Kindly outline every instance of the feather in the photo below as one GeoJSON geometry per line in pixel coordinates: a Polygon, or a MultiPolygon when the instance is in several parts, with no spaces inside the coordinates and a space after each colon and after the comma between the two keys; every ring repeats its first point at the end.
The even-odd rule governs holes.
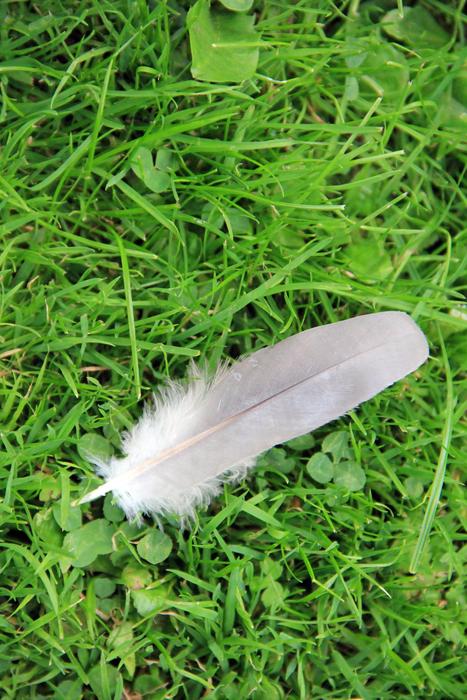
{"type": "Polygon", "coordinates": [[[241,478],[254,464],[257,456],[274,446],[304,434],[341,416],[419,367],[428,356],[428,346],[424,335],[408,315],[398,312],[384,312],[361,316],[301,332],[274,345],[260,350],[228,367],[222,366],[211,380],[201,371],[195,369],[186,387],[171,381],[144,411],[142,418],[123,438],[123,458],[113,458],[104,463],[93,459],[105,483],[81,499],[81,503],[91,501],[111,491],[129,519],[144,513],[155,515],[171,513],[191,517],[197,505],[208,503],[224,482],[241,478]]]}

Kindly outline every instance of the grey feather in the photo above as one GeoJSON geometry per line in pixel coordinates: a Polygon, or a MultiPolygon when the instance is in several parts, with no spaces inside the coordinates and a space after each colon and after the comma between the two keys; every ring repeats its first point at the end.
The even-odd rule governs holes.
{"type": "Polygon", "coordinates": [[[144,512],[154,514],[170,512],[190,516],[198,504],[208,502],[224,481],[241,476],[253,465],[257,456],[273,446],[309,432],[341,416],[419,367],[427,359],[428,347],[424,335],[408,315],[398,312],[382,312],[358,317],[305,331],[259,351],[221,371],[210,381],[198,373],[185,388],[171,382],[153,407],[147,408],[141,420],[123,440],[124,458],[98,465],[98,471],[108,481],[82,499],[85,503],[111,491],[130,518],[144,512]]]}

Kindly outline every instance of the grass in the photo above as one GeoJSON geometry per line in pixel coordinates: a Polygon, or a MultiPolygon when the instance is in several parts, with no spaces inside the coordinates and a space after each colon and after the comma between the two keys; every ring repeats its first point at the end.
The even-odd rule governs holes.
{"type": "Polygon", "coordinates": [[[462,471],[465,464],[465,273],[465,123],[461,107],[465,86],[462,2],[423,2],[436,27],[397,38],[382,25],[385,11],[401,9],[400,2],[341,3],[274,0],[254,4],[261,47],[256,75],[238,86],[192,80],[186,15],[190,2],[52,1],[46,3],[4,2],[0,9],[0,227],[1,533],[0,673],[3,698],[128,698],[375,699],[464,697],[462,471]],[[191,357],[215,362],[265,346],[300,330],[363,313],[391,309],[410,312],[428,336],[432,357],[420,370],[339,421],[265,455],[249,481],[230,487],[206,510],[201,510],[192,530],[181,532],[173,518],[164,522],[164,533],[148,521],[141,530],[125,521],[110,499],[80,509],[72,504],[95,480],[85,453],[118,450],[119,432],[138,418],[143,402],[166,376],[182,377],[191,357]],[[318,483],[307,466],[313,453],[327,454],[337,472],[351,463],[362,480],[350,490],[337,481],[318,483]]]}

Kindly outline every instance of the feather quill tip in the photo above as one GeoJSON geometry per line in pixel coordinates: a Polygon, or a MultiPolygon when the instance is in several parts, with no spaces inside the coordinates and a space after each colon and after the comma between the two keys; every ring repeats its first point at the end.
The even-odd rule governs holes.
{"type": "Polygon", "coordinates": [[[78,505],[84,504],[95,500],[101,497],[106,495],[107,493],[111,491],[111,486],[106,483],[98,487],[84,496],[79,500],[77,502],[78,505]]]}

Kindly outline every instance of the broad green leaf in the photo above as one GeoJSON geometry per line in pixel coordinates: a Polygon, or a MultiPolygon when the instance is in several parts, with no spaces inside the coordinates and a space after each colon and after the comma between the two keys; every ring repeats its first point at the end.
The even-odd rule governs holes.
{"type": "Polygon", "coordinates": [[[279,246],[286,248],[293,249],[297,249],[302,247],[304,243],[304,237],[303,232],[295,230],[289,227],[285,226],[283,227],[278,227],[277,231],[275,235],[275,243],[279,246]]]}
{"type": "Polygon", "coordinates": [[[105,497],[104,501],[103,512],[105,517],[108,521],[118,523],[124,520],[124,514],[120,507],[115,503],[113,501],[113,497],[112,493],[108,493],[105,497]]]}
{"type": "Polygon", "coordinates": [[[201,217],[203,221],[207,222],[213,226],[219,229],[224,225],[224,218],[221,211],[211,203],[207,202],[201,209],[201,217]]]}
{"type": "Polygon", "coordinates": [[[151,573],[146,569],[135,564],[131,564],[124,568],[121,574],[121,578],[124,585],[133,590],[139,590],[149,585],[152,581],[151,573]]]}
{"type": "Polygon", "coordinates": [[[80,439],[77,445],[78,452],[83,459],[87,461],[91,461],[94,458],[98,459],[102,461],[107,461],[112,456],[113,450],[111,445],[108,440],[96,433],[85,433],[80,439]]]}
{"type": "Polygon", "coordinates": [[[137,545],[138,554],[143,558],[153,564],[157,564],[165,560],[170,554],[173,545],[171,539],[164,533],[158,530],[152,530],[139,541],[137,545]]]}
{"type": "Polygon", "coordinates": [[[53,696],[53,700],[70,700],[73,698],[82,698],[82,685],[81,680],[78,678],[74,680],[66,680],[61,682],[56,688],[53,696]]]}
{"type": "Polygon", "coordinates": [[[352,74],[359,82],[359,96],[369,102],[373,103],[376,96],[382,97],[382,105],[387,109],[399,104],[407,89],[410,76],[407,62],[403,53],[384,41],[377,42],[375,39],[364,44],[360,42],[355,44],[356,49],[355,54],[347,57],[346,62],[347,66],[353,67],[352,74]],[[365,51],[360,47],[365,46],[365,51]]]}
{"type": "Polygon", "coordinates": [[[347,76],[345,83],[345,90],[344,94],[345,98],[349,101],[353,101],[357,99],[359,95],[359,86],[357,78],[354,76],[347,76]]]}
{"type": "Polygon", "coordinates": [[[255,73],[259,58],[258,37],[254,27],[254,16],[235,13],[228,13],[210,8],[208,0],[198,0],[189,11],[187,19],[192,57],[192,66],[191,71],[194,78],[202,81],[239,83],[252,77],[255,73]]]}
{"type": "Polygon", "coordinates": [[[228,9],[233,11],[240,12],[246,12],[251,8],[253,4],[253,0],[220,0],[221,4],[228,9]]]}
{"type": "Polygon", "coordinates": [[[39,537],[42,540],[50,547],[59,546],[62,540],[62,535],[55,519],[51,508],[45,508],[36,513],[33,519],[33,525],[36,533],[39,537]]]}
{"type": "MultiPolygon", "coordinates": [[[[260,687],[254,676],[250,680],[248,689],[244,684],[241,689],[240,693],[234,694],[225,700],[237,700],[239,697],[244,698],[250,698],[253,700],[285,700],[286,697],[291,697],[290,695],[286,695],[282,689],[280,684],[272,681],[262,673],[260,687]]],[[[305,697],[302,693],[301,697],[305,697]]]]}
{"type": "Polygon", "coordinates": [[[346,210],[352,214],[363,217],[370,215],[378,209],[380,198],[381,183],[374,181],[363,181],[368,178],[375,177],[378,173],[375,167],[363,167],[354,178],[362,181],[349,188],[345,193],[345,200],[346,210]]]}
{"type": "Polygon", "coordinates": [[[440,48],[446,45],[450,39],[449,35],[423,6],[419,4],[412,7],[404,7],[402,18],[398,9],[393,9],[384,16],[381,25],[388,35],[417,49],[427,48],[435,50],[440,48]]]}
{"type": "Polygon", "coordinates": [[[452,98],[447,97],[443,102],[441,106],[441,118],[443,126],[450,127],[454,129],[466,129],[467,125],[467,107],[452,98]]]}
{"type": "Polygon", "coordinates": [[[285,473],[289,473],[296,467],[296,460],[287,456],[287,452],[282,448],[274,448],[268,452],[260,461],[271,468],[285,473]]]}
{"type": "Polygon", "coordinates": [[[424,483],[419,479],[415,477],[409,477],[404,480],[404,485],[410,498],[416,500],[421,498],[423,494],[424,490],[424,483]]]}
{"type": "Polygon", "coordinates": [[[162,587],[158,587],[158,588],[146,590],[134,590],[132,593],[132,599],[137,612],[142,616],[153,614],[167,607],[167,590],[162,587]]]}
{"type": "Polygon", "coordinates": [[[356,464],[350,461],[344,461],[335,466],[334,482],[338,485],[343,487],[349,491],[353,492],[362,490],[366,482],[366,476],[364,471],[356,464]]]}
{"type": "Polygon", "coordinates": [[[314,446],[315,442],[315,438],[310,434],[305,434],[307,435],[300,436],[291,440],[287,442],[288,447],[294,450],[301,451],[309,450],[314,446]]]}
{"type": "Polygon", "coordinates": [[[148,176],[145,181],[145,183],[150,190],[155,193],[159,193],[167,191],[170,187],[171,183],[171,179],[170,175],[166,172],[158,170],[154,168],[148,176]]]}
{"type": "Polygon", "coordinates": [[[165,191],[170,187],[171,181],[171,176],[165,171],[154,166],[152,152],[147,148],[141,147],[136,150],[133,156],[131,162],[132,169],[135,175],[154,193],[160,193],[165,191]]]}
{"type": "Polygon", "coordinates": [[[99,609],[105,614],[110,616],[115,613],[115,611],[119,609],[120,605],[118,601],[115,597],[108,598],[99,598],[99,609]]]}
{"type": "Polygon", "coordinates": [[[131,167],[135,175],[144,182],[146,181],[154,167],[152,153],[148,148],[142,147],[138,147],[131,157],[131,167]]]}
{"type": "Polygon", "coordinates": [[[117,649],[123,645],[127,643],[133,639],[133,626],[131,622],[125,622],[125,621],[115,627],[110,633],[108,639],[108,646],[113,649],[117,649]]]}
{"type": "Polygon", "coordinates": [[[137,539],[141,534],[140,528],[137,523],[133,522],[124,521],[119,526],[118,531],[122,533],[125,538],[130,541],[137,539]]]}
{"type": "MultiPolygon", "coordinates": [[[[154,694],[154,688],[164,688],[165,683],[161,680],[161,676],[159,670],[156,666],[148,666],[150,672],[138,674],[135,679],[132,687],[133,695],[139,694],[145,700],[157,700],[157,695],[154,694]]],[[[163,694],[163,689],[158,699],[162,700],[163,694]]]]}
{"type": "Polygon", "coordinates": [[[280,578],[282,571],[282,566],[280,562],[269,557],[267,557],[261,562],[260,566],[263,577],[269,577],[274,580],[280,578]]]}
{"type": "Polygon", "coordinates": [[[116,583],[112,580],[108,578],[104,577],[96,577],[94,580],[94,587],[95,593],[98,598],[106,598],[112,596],[116,589],[116,583]]]}
{"type": "Polygon", "coordinates": [[[66,535],[63,544],[63,548],[72,560],[72,564],[77,567],[84,567],[89,565],[100,555],[112,552],[112,541],[113,529],[104,519],[98,519],[88,523],[66,535]]]}
{"type": "Polygon", "coordinates": [[[40,485],[41,489],[39,495],[39,499],[43,502],[47,502],[53,499],[58,497],[60,494],[60,484],[58,480],[52,476],[44,474],[40,476],[40,485]]]}
{"type": "Polygon", "coordinates": [[[108,642],[108,646],[115,651],[113,655],[121,658],[130,675],[133,676],[135,669],[135,654],[131,651],[133,636],[133,623],[126,621],[124,621],[112,630],[109,636],[108,642]]]}
{"type": "Polygon", "coordinates": [[[89,671],[88,676],[91,687],[95,697],[101,700],[113,700],[117,688],[117,684],[121,685],[122,683],[121,675],[115,666],[106,663],[102,663],[97,665],[89,671]]]}
{"type": "Polygon", "coordinates": [[[226,208],[224,211],[224,219],[228,229],[230,228],[234,233],[236,235],[243,233],[252,233],[252,222],[248,217],[236,210],[232,208],[226,208]]]}
{"type": "Polygon", "coordinates": [[[380,280],[387,278],[393,271],[393,265],[389,254],[378,240],[373,237],[368,237],[360,240],[349,245],[346,249],[345,254],[348,260],[351,271],[355,274],[357,278],[380,280]]]}
{"type": "Polygon", "coordinates": [[[176,157],[173,151],[167,148],[160,148],[157,152],[156,156],[155,165],[156,169],[163,171],[167,171],[174,170],[176,166],[176,157]]]}
{"type": "Polygon", "coordinates": [[[266,586],[261,596],[261,599],[265,607],[272,608],[278,608],[282,607],[284,600],[285,595],[283,586],[278,582],[271,577],[268,577],[266,586]]]}
{"type": "Polygon", "coordinates": [[[65,523],[61,521],[62,516],[61,509],[61,503],[59,501],[53,505],[53,514],[56,521],[62,530],[69,531],[79,528],[82,522],[82,512],[80,506],[69,506],[66,515],[65,523]]]}
{"type": "Polygon", "coordinates": [[[122,661],[130,677],[133,677],[136,669],[136,654],[133,652],[129,652],[126,656],[122,657],[122,661]]]}
{"type": "Polygon", "coordinates": [[[367,51],[359,52],[345,57],[345,62],[348,68],[353,69],[357,68],[364,62],[367,57],[368,53],[367,51]]]}
{"type": "Polygon", "coordinates": [[[324,484],[332,480],[334,472],[334,468],[333,464],[327,455],[319,451],[318,453],[314,454],[308,462],[306,467],[308,472],[313,479],[319,483],[324,484]]]}
{"type": "Polygon", "coordinates": [[[333,455],[334,461],[339,461],[344,456],[349,456],[349,434],[345,431],[335,431],[326,436],[321,446],[322,452],[330,453],[333,455]]]}

